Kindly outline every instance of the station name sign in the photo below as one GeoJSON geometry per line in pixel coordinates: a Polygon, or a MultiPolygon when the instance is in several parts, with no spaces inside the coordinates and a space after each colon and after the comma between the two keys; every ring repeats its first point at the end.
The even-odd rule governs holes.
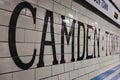
{"type": "MultiPolygon", "coordinates": [[[[85,27],[85,24],[81,22],[74,19],[73,19],[69,32],[68,31],[67,26],[65,20],[66,17],[63,15],[61,15],[61,23],[62,21],[61,28],[61,45],[60,43],[61,47],[61,57],[60,64],[62,64],[66,62],[65,59],[65,55],[64,57],[65,52],[64,49],[65,49],[64,45],[66,39],[66,41],[68,46],[69,44],[71,47],[71,62],[74,62],[75,60],[80,61],[78,60],[89,59],[100,57],[101,57],[100,50],[101,46],[100,45],[100,37],[101,29],[95,27],[88,24],[86,26],[88,27],[85,27]],[[89,49],[88,43],[89,45],[89,40],[91,40],[90,30],[91,31],[92,31],[94,35],[94,37],[93,46],[89,46],[92,47],[93,47],[93,51],[91,55],[88,51],[89,49]],[[81,41],[80,37],[81,29],[83,30],[83,40],[82,53],[80,53],[80,45],[81,41]],[[77,36],[77,44],[75,47],[75,31],[76,31],[75,27],[76,23],[78,25],[77,36]],[[77,59],[75,59],[75,53],[74,49],[77,48],[77,59]],[[71,45],[70,44],[70,39],[71,41],[71,45]],[[63,38],[67,38],[65,39],[63,38]]],[[[18,55],[19,54],[16,47],[16,29],[17,21],[19,17],[21,11],[25,8],[29,9],[32,15],[33,20],[33,24],[36,24],[36,15],[37,9],[30,4],[31,3],[26,2],[22,2],[18,4],[13,11],[9,24],[8,39],[9,48],[11,56],[16,65],[20,68],[26,70],[24,69],[29,69],[33,64],[36,57],[36,54],[37,50],[35,49],[33,50],[33,54],[32,58],[30,62],[26,63],[23,62],[18,55]]],[[[44,25],[39,27],[43,27],[42,34],[40,49],[39,61],[38,62],[37,67],[44,67],[44,52],[45,46],[51,46],[53,54],[53,65],[59,64],[56,56],[56,47],[55,43],[54,28],[54,23],[53,12],[48,10],[46,10],[45,14],[44,25]],[[47,34],[48,22],[50,22],[50,33],[51,41],[46,40],[46,37],[49,37],[45,34],[47,34]]],[[[115,47],[116,42],[118,45],[118,36],[115,35],[107,31],[104,32],[106,38],[105,43],[106,41],[106,56],[114,54],[114,53],[111,52],[116,50],[116,45],[115,47]]],[[[102,45],[102,50],[104,50],[104,48],[102,45]]]]}
{"type": "Polygon", "coordinates": [[[85,0],[96,8],[101,11],[106,10],[103,12],[108,11],[109,11],[110,6],[109,8],[110,5],[109,5],[107,0],[85,0]],[[107,2],[106,3],[106,1],[107,1],[107,2]]]}
{"type": "MultiPolygon", "coordinates": [[[[73,0],[79,3],[82,3],[83,1],[84,5],[85,5],[86,2],[87,4],[92,5],[93,7],[108,17],[116,23],[120,25],[120,16],[119,16],[120,15],[120,12],[116,9],[116,7],[113,5],[113,2],[110,2],[110,0],[73,0]]],[[[97,14],[99,14],[98,12],[97,14]]],[[[94,9],[93,10],[94,10],[94,9]]],[[[94,11],[95,12],[95,11],[94,11]]]]}

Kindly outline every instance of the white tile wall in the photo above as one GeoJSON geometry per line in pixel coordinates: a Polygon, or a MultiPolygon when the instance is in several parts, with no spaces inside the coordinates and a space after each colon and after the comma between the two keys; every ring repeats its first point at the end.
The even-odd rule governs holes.
{"type": "MultiPolygon", "coordinates": [[[[41,31],[43,30],[44,22],[43,20],[37,19],[36,22],[36,30],[41,31]]],[[[43,15],[43,17],[44,17],[44,16],[43,15]]]]}
{"type": "Polygon", "coordinates": [[[89,80],[88,75],[89,74],[87,74],[83,76],[79,79],[84,80],[89,80]]]}
{"type": "Polygon", "coordinates": [[[44,54],[52,54],[52,46],[45,46],[44,52],[46,53],[44,54]]]}
{"type": "Polygon", "coordinates": [[[59,80],[69,80],[69,73],[65,73],[60,75],[59,76],[59,80]]]}
{"type": "Polygon", "coordinates": [[[59,3],[61,3],[61,0],[53,0],[59,3]]]}
{"type": "MultiPolygon", "coordinates": [[[[119,64],[119,58],[118,54],[117,54],[106,56],[106,50],[105,46],[106,42],[105,33],[106,30],[114,34],[119,35],[120,33],[119,31],[120,29],[110,23],[106,21],[102,18],[96,15],[82,6],[72,0],[15,0],[3,0],[5,1],[0,1],[0,80],[89,80],[94,77],[103,72],[119,64]],[[78,61],[77,60],[77,39],[78,25],[76,21],[75,28],[75,43],[74,47],[75,62],[71,62],[71,45],[72,39],[70,38],[69,46],[68,44],[67,46],[66,36],[64,36],[64,44],[63,44],[65,48],[64,50],[65,52],[64,56],[66,63],[62,64],[60,64],[61,58],[61,34],[62,22],[61,15],[67,16],[64,18],[70,22],[66,23],[68,32],[70,31],[70,29],[73,19],[84,23],[85,27],[85,31],[87,31],[87,24],[91,25],[96,26],[101,29],[100,35],[100,58],[98,58],[90,59],[86,60],[86,49],[85,52],[84,60],[78,61]],[[33,5],[32,6],[37,8],[36,18],[36,24],[33,24],[33,18],[31,17],[31,13],[28,9],[24,9],[22,10],[17,22],[16,35],[16,46],[18,54],[18,56],[22,56],[20,58],[23,63],[28,63],[32,58],[34,48],[35,49],[37,49],[37,54],[34,62],[32,66],[27,70],[23,70],[18,67],[17,66],[12,59],[10,53],[8,43],[8,36],[9,24],[12,12],[16,5],[23,1],[31,2],[29,3],[33,5]],[[37,68],[37,65],[39,61],[40,50],[42,34],[46,10],[48,10],[53,11],[54,27],[55,44],[56,48],[56,56],[59,64],[55,65],[53,65],[53,56],[52,47],[50,46],[45,46],[44,53],[44,58],[43,58],[45,66],[37,68]],[[102,45],[104,48],[103,52],[102,50],[102,45]],[[104,40],[102,40],[102,35],[104,38],[104,40]]],[[[88,51],[89,55],[93,53],[93,49],[94,35],[93,31],[91,30],[89,34],[92,38],[89,41],[88,51]]],[[[80,34],[80,56],[82,55],[83,45],[83,30],[81,27],[80,34]]],[[[46,41],[51,41],[50,27],[50,23],[48,21],[48,24],[46,36],[46,41]]],[[[117,72],[116,71],[113,75],[117,74],[117,72]]],[[[109,77],[105,79],[109,79],[112,77],[109,77]]],[[[85,39],[86,41],[86,36],[85,39]]]]}
{"type": "Polygon", "coordinates": [[[38,0],[38,5],[46,9],[53,11],[53,1],[51,0],[38,0]],[[47,4],[47,5],[46,6],[46,4],[47,4]]]}
{"type": "Polygon", "coordinates": [[[13,73],[9,74],[0,75],[0,80],[12,80],[12,74],[13,73]]]}
{"type": "MultiPolygon", "coordinates": [[[[74,19],[76,16],[76,12],[74,10],[67,8],[66,9],[66,16],[67,16],[74,19]]],[[[66,0],[64,0],[64,1],[65,1],[66,0]]]]}
{"type": "Polygon", "coordinates": [[[95,76],[99,75],[99,72],[97,71],[93,71],[95,72],[92,72],[88,74],[89,78],[90,79],[94,77],[95,76]]]}
{"type": "Polygon", "coordinates": [[[74,69],[73,64],[74,63],[66,63],[65,66],[65,72],[70,71],[74,69]]]}
{"type": "Polygon", "coordinates": [[[8,10],[13,11],[14,7],[15,9],[16,4],[17,4],[23,1],[24,0],[3,0],[5,1],[0,1],[0,8],[8,10]]]}
{"type": "Polygon", "coordinates": [[[44,59],[45,66],[50,65],[52,65],[53,59],[53,55],[46,55],[45,54],[44,59]]]}
{"type": "MultiPolygon", "coordinates": [[[[61,33],[61,30],[62,26],[57,24],[54,24],[54,33],[58,34],[59,35],[56,35],[60,37],[61,33]]],[[[55,38],[56,38],[56,37],[55,36],[55,38]]]]}
{"type": "Polygon", "coordinates": [[[64,73],[64,65],[62,64],[58,65],[56,65],[52,66],[52,71],[53,75],[58,75],[56,74],[64,73]]]}
{"type": "Polygon", "coordinates": [[[18,54],[19,56],[28,55],[33,55],[34,48],[34,44],[30,43],[32,44],[24,43],[17,43],[16,45],[18,54]]]}
{"type": "MultiPolygon", "coordinates": [[[[73,9],[78,12],[84,14],[85,14],[86,17],[90,12],[91,14],[92,12],[86,9],[86,8],[81,5],[78,5],[80,4],[73,1],[72,4],[72,9],[73,9]],[[87,12],[89,11],[89,13],[87,12]],[[86,16],[86,14],[87,14],[87,15],[86,16]]],[[[91,19],[93,19],[92,17],[91,19]]],[[[95,13],[93,13],[93,14],[94,14],[95,13]]]]}
{"type": "Polygon", "coordinates": [[[42,79],[45,80],[59,80],[58,77],[59,76],[55,76],[53,77],[48,78],[46,79],[42,79]]]}
{"type": "Polygon", "coordinates": [[[0,10],[0,23],[1,25],[5,25],[8,26],[9,25],[9,21],[11,16],[11,13],[9,12],[3,11],[5,10],[0,10]]]}
{"type": "Polygon", "coordinates": [[[24,1],[28,1],[26,2],[32,3],[36,5],[38,0],[22,0],[24,1]]]}
{"type": "Polygon", "coordinates": [[[16,41],[19,42],[24,42],[25,38],[25,30],[23,29],[16,29],[16,41]]]}
{"type": "Polygon", "coordinates": [[[51,71],[51,67],[44,67],[42,68],[36,68],[36,80],[42,79],[43,78],[50,77],[52,75],[51,71]]]}
{"type": "Polygon", "coordinates": [[[72,80],[77,77],[78,77],[78,70],[73,70],[75,71],[71,71],[70,74],[70,80],[72,80]]]}
{"type": "Polygon", "coordinates": [[[0,68],[0,74],[5,73],[12,72],[13,71],[20,70],[15,64],[11,58],[0,58],[0,65],[1,63],[0,68]]]}
{"type": "MultiPolygon", "coordinates": [[[[27,56],[23,57],[23,59],[20,59],[25,63],[29,63],[31,60],[33,56],[27,56]]],[[[39,58],[37,55],[33,64],[30,68],[30,69],[35,68],[37,67],[36,63],[37,65],[39,58]]],[[[33,55],[33,54],[32,53],[32,55],[33,55]]]]}
{"type": "Polygon", "coordinates": [[[33,70],[29,70],[17,72],[13,73],[13,80],[35,80],[35,74],[34,76],[35,72],[35,69],[31,69],[33,70]]]}
{"type": "MultiPolygon", "coordinates": [[[[54,23],[62,24],[61,23],[61,15],[56,13],[53,14],[54,19],[54,23]]],[[[60,24],[60,26],[61,26],[61,25],[60,24]]]]}
{"type": "MultiPolygon", "coordinates": [[[[71,60],[71,53],[69,54],[65,54],[64,57],[65,55],[65,60],[66,62],[70,62],[71,60]]],[[[67,65],[66,64],[66,66],[67,66],[67,65]]]]}
{"type": "Polygon", "coordinates": [[[25,28],[29,29],[33,29],[34,31],[35,27],[35,24],[33,22],[33,18],[31,17],[29,17],[22,15],[20,16],[19,17],[17,23],[17,27],[23,28],[27,29],[25,28]]]}
{"type": "Polygon", "coordinates": [[[61,4],[62,4],[67,7],[71,8],[71,4],[72,0],[61,0],[61,4]]]}
{"type": "Polygon", "coordinates": [[[42,32],[35,31],[27,30],[25,32],[25,42],[35,42],[40,43],[41,41],[42,32]]]}
{"type": "Polygon", "coordinates": [[[37,18],[44,19],[46,10],[40,7],[37,7],[37,11],[36,16],[37,18]]]}
{"type": "Polygon", "coordinates": [[[74,62],[74,68],[77,69],[78,69],[82,67],[81,65],[81,61],[76,61],[78,62],[74,62]]]}
{"type": "Polygon", "coordinates": [[[10,57],[9,46],[8,48],[8,43],[4,43],[0,42],[0,49],[1,53],[0,51],[0,57],[10,57]]]}
{"type": "Polygon", "coordinates": [[[54,3],[54,12],[56,12],[60,14],[65,15],[65,7],[55,2],[54,3]]]}
{"type": "MultiPolygon", "coordinates": [[[[54,34],[55,39],[55,43],[58,44],[59,43],[60,45],[61,41],[61,35],[56,34],[55,36],[54,34]]],[[[60,49],[59,46],[58,48],[60,49]]],[[[56,48],[57,48],[57,47],[56,46],[56,48]]]]}

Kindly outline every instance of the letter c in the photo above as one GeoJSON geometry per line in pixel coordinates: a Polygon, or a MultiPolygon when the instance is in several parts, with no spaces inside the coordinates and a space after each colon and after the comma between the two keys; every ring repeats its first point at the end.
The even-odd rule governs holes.
{"type": "Polygon", "coordinates": [[[36,49],[34,49],[34,51],[33,56],[30,62],[28,63],[23,63],[20,59],[18,55],[18,53],[16,47],[16,27],[17,21],[21,11],[22,11],[23,8],[26,8],[30,10],[31,11],[34,23],[35,25],[36,21],[36,8],[33,8],[31,4],[27,2],[22,2],[18,4],[13,11],[10,21],[9,25],[8,40],[9,48],[11,56],[16,65],[20,68],[25,70],[30,68],[33,64],[35,59],[36,53],[36,49]]]}

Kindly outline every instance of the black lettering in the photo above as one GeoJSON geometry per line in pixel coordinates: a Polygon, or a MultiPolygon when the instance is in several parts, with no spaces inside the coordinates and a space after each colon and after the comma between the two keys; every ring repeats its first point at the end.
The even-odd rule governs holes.
{"type": "Polygon", "coordinates": [[[99,31],[98,34],[96,29],[95,27],[94,36],[94,58],[96,58],[96,42],[97,40],[97,45],[98,57],[100,57],[99,48],[100,35],[100,29],[97,30],[99,31]],[[98,35],[98,36],[97,37],[97,35],[98,35]]]}
{"type": "Polygon", "coordinates": [[[45,46],[52,46],[53,54],[53,65],[58,64],[58,62],[56,56],[56,50],[55,43],[54,32],[53,19],[53,12],[47,10],[46,13],[44,23],[42,35],[41,44],[40,52],[39,61],[37,65],[37,67],[43,67],[44,65],[44,60],[43,62],[44,54],[44,50],[45,46]],[[46,33],[48,25],[48,21],[50,17],[50,23],[51,37],[51,41],[47,41],[45,40],[46,38],[46,33]]]}
{"type": "Polygon", "coordinates": [[[100,57],[100,47],[99,49],[100,45],[100,29],[97,31],[99,31],[98,34],[97,44],[98,48],[98,57],[100,57]]]}
{"type": "Polygon", "coordinates": [[[67,43],[68,46],[70,39],[71,34],[72,36],[72,50],[71,48],[72,52],[72,57],[71,61],[75,61],[74,54],[74,29],[76,21],[77,20],[73,20],[69,34],[66,27],[66,24],[64,20],[65,20],[65,16],[61,16],[62,20],[62,24],[61,35],[61,59],[60,63],[65,63],[64,54],[64,34],[65,32],[67,43]]]}
{"type": "Polygon", "coordinates": [[[91,39],[91,36],[89,36],[89,29],[92,29],[93,31],[93,26],[89,25],[87,25],[87,35],[86,48],[86,59],[90,59],[93,58],[93,55],[88,55],[88,40],[91,39]]]}
{"type": "Polygon", "coordinates": [[[112,34],[110,32],[109,39],[109,52],[111,56],[111,38],[112,34]]]}
{"type": "Polygon", "coordinates": [[[36,49],[34,49],[34,52],[33,57],[29,63],[23,63],[20,59],[18,55],[18,53],[16,47],[16,27],[17,21],[21,11],[22,11],[23,8],[26,8],[30,10],[31,11],[34,23],[35,25],[36,21],[36,8],[33,8],[32,5],[27,2],[22,2],[18,4],[13,11],[10,21],[9,26],[8,40],[9,44],[8,42],[9,45],[10,53],[13,60],[18,67],[25,70],[26,69],[30,68],[33,64],[35,59],[36,51],[36,49]]]}
{"type": "Polygon", "coordinates": [[[85,53],[85,27],[83,23],[82,22],[78,22],[78,30],[77,43],[77,51],[78,49],[77,56],[77,60],[83,60],[85,53]],[[83,52],[81,58],[80,55],[80,30],[81,26],[83,29],[83,52]]]}
{"type": "Polygon", "coordinates": [[[107,31],[105,32],[106,36],[106,56],[108,56],[108,40],[109,36],[108,38],[109,32],[107,31]]]}

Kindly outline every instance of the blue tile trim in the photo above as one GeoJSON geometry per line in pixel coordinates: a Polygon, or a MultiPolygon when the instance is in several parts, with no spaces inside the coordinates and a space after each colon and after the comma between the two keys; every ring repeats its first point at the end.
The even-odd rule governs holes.
{"type": "Polygon", "coordinates": [[[92,80],[102,80],[111,74],[119,69],[120,69],[120,65],[119,65],[117,66],[116,66],[112,68],[101,74],[91,79],[92,80]]]}
{"type": "Polygon", "coordinates": [[[118,80],[120,78],[120,74],[118,74],[111,79],[112,80],[118,80]]]}

